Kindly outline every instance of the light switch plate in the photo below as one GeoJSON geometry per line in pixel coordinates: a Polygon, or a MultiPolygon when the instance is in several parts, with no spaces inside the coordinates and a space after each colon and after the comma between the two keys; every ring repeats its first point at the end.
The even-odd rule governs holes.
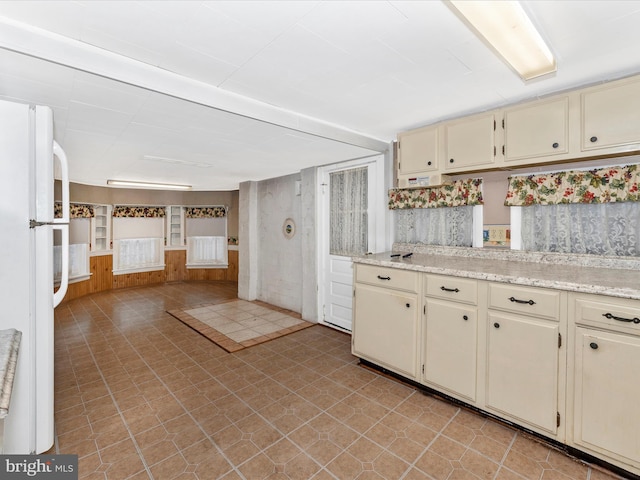
{"type": "Polygon", "coordinates": [[[483,246],[488,247],[510,247],[510,225],[484,225],[483,230],[483,246]]]}

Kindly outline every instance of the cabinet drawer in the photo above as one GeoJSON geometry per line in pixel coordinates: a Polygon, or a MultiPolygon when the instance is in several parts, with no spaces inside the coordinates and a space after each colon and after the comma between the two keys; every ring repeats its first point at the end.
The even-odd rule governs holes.
{"type": "Polygon", "coordinates": [[[477,280],[441,275],[425,274],[425,281],[424,294],[428,296],[445,299],[458,302],[477,305],[477,291],[478,289],[477,280]]]}
{"type": "Polygon", "coordinates": [[[632,333],[640,336],[640,301],[610,297],[586,297],[575,299],[575,322],[578,324],[587,325],[632,333]]]}
{"type": "Polygon", "coordinates": [[[417,293],[418,287],[418,275],[416,272],[368,265],[358,264],[356,267],[356,281],[358,282],[417,293]]]}
{"type": "Polygon", "coordinates": [[[506,284],[493,283],[489,285],[489,308],[502,310],[522,314],[531,315],[536,317],[556,320],[559,319],[560,307],[560,292],[554,290],[517,286],[506,284]]]}

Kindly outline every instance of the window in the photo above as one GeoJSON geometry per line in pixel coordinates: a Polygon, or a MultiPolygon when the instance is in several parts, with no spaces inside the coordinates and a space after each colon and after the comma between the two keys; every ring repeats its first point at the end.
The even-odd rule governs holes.
{"type": "Polygon", "coordinates": [[[473,212],[474,206],[425,209],[398,210],[394,212],[395,228],[395,241],[401,243],[408,243],[432,245],[461,246],[469,247],[473,245],[474,224],[473,220],[474,216],[473,212]]]}
{"type": "Polygon", "coordinates": [[[187,246],[187,259],[186,264],[187,268],[228,268],[228,251],[226,206],[213,206],[211,207],[185,207],[185,223],[187,246]]]}
{"type": "Polygon", "coordinates": [[[390,190],[389,195],[389,208],[393,210],[395,233],[395,242],[432,245],[457,246],[482,246],[482,179],[469,179],[456,181],[446,185],[416,189],[390,190]]]}
{"type": "Polygon", "coordinates": [[[359,167],[330,173],[330,254],[346,256],[365,254],[368,249],[368,167],[359,167]]]}
{"type": "Polygon", "coordinates": [[[163,270],[165,266],[164,261],[164,223],[165,211],[164,207],[139,207],[115,206],[113,210],[113,275],[159,270],[163,270]]]}
{"type": "Polygon", "coordinates": [[[578,170],[509,177],[509,187],[505,204],[511,206],[512,228],[512,248],[521,248],[525,250],[621,256],[640,256],[640,198],[638,192],[640,173],[637,165],[607,167],[589,170],[578,170]]]}
{"type": "MultiPolygon", "coordinates": [[[[71,283],[88,279],[91,275],[90,271],[89,254],[90,222],[90,218],[71,218],[69,222],[69,282],[71,283]]],[[[54,283],[59,284],[62,274],[62,266],[61,237],[60,231],[54,230],[54,283]]]]}
{"type": "Polygon", "coordinates": [[[622,203],[579,204],[535,205],[524,207],[511,207],[519,210],[521,246],[522,250],[621,256],[640,256],[640,202],[624,202],[622,203]]]}

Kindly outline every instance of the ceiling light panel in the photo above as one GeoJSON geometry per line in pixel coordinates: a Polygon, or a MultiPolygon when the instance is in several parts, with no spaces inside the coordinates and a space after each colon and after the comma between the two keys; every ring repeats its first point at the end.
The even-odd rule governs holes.
{"type": "Polygon", "coordinates": [[[115,186],[131,188],[154,189],[175,190],[190,190],[192,187],[189,185],[169,184],[148,182],[135,181],[123,180],[116,180],[111,179],[107,180],[107,185],[115,186]]]}
{"type": "Polygon", "coordinates": [[[446,0],[446,4],[491,48],[526,81],[555,72],[557,68],[555,59],[549,48],[518,1],[492,1],[446,0]]]}

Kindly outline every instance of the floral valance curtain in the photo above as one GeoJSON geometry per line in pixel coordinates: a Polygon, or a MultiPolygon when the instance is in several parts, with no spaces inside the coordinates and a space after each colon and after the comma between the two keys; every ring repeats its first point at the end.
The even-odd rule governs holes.
{"type": "Polygon", "coordinates": [[[405,209],[428,208],[470,206],[483,204],[483,200],[481,188],[482,182],[482,178],[453,181],[453,183],[435,187],[429,187],[413,189],[390,189],[389,196],[388,209],[405,209]]]}
{"type": "MultiPolygon", "coordinates": [[[[94,209],[93,205],[72,203],[70,205],[70,213],[69,218],[90,218],[94,216],[94,209]]],[[[62,202],[54,202],[54,218],[62,218],[62,202]]]]}
{"type": "Polygon", "coordinates": [[[640,169],[638,164],[603,168],[586,171],[567,171],[555,173],[523,176],[513,176],[508,178],[509,185],[505,201],[505,206],[551,205],[555,204],[584,203],[636,202],[640,201],[640,195],[638,190],[640,182],[640,169]]]}
{"type": "Polygon", "coordinates": [[[227,208],[224,206],[215,206],[211,207],[185,207],[185,218],[216,218],[225,217],[227,208]]]}
{"type": "Polygon", "coordinates": [[[166,213],[166,207],[144,206],[130,206],[116,205],[113,209],[113,217],[140,217],[154,218],[165,217],[166,213]]]}

